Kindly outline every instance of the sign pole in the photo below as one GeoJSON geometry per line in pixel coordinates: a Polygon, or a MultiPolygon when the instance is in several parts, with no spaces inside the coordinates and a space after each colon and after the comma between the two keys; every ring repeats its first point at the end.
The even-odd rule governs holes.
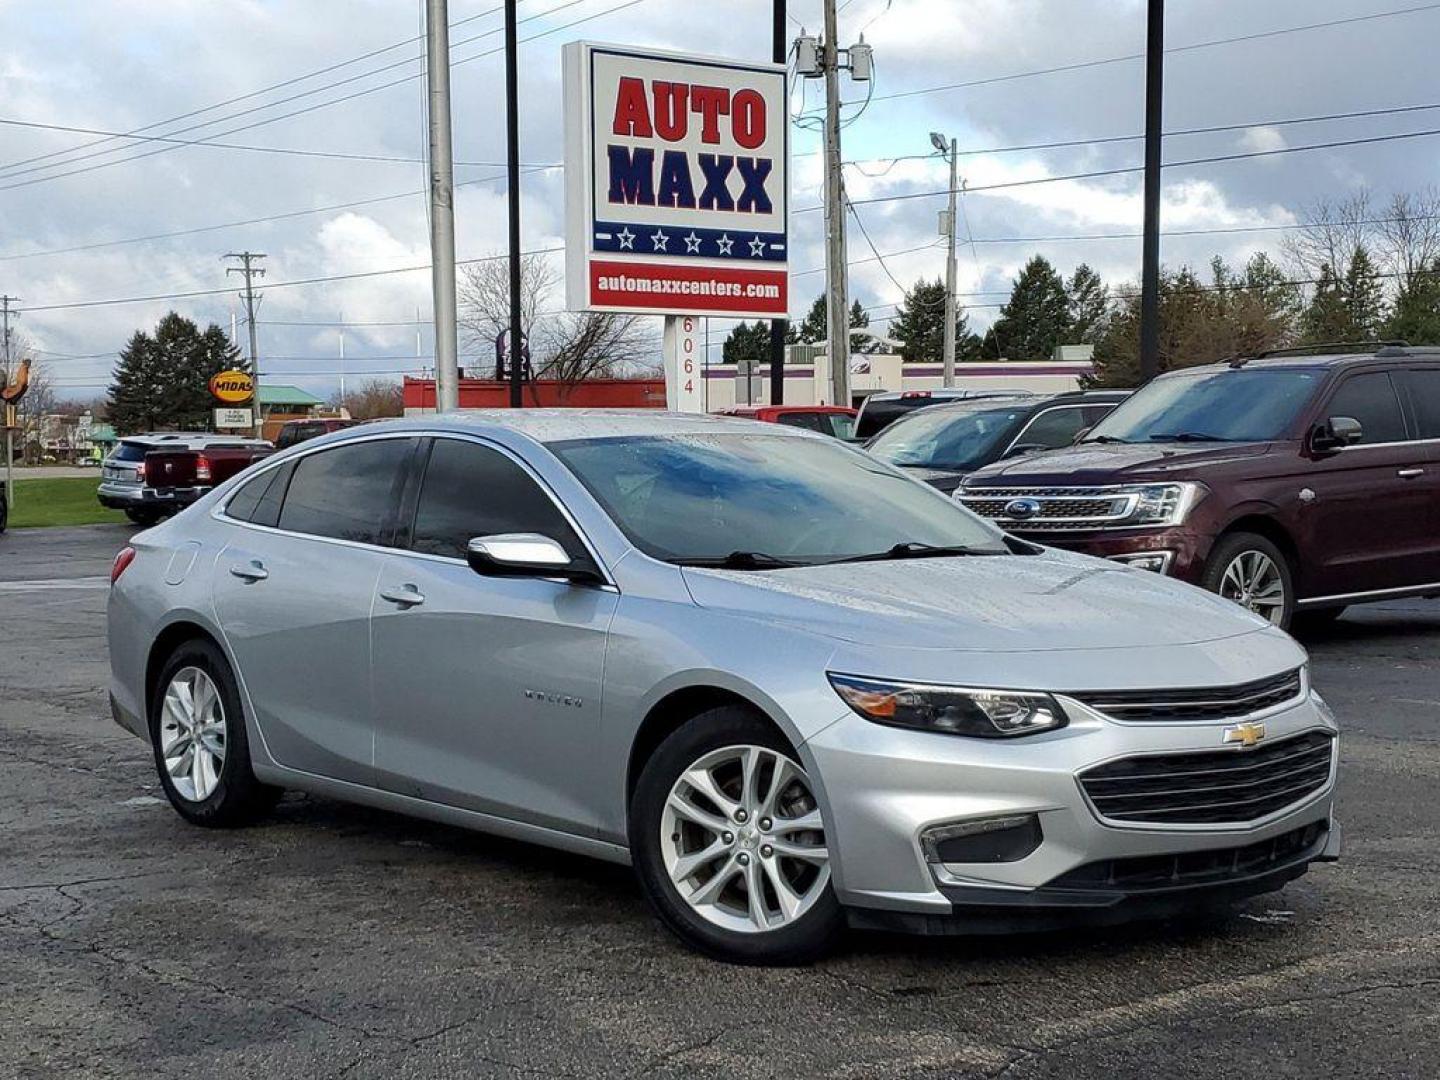
{"type": "Polygon", "coordinates": [[[523,388],[522,348],[523,342],[521,281],[522,277],[518,87],[517,0],[505,0],[506,93],[507,97],[507,148],[510,326],[510,407],[519,409],[523,404],[523,388]]]}
{"type": "MultiPolygon", "coordinates": [[[[788,323],[786,319],[772,319],[770,326],[770,404],[775,405],[784,405],[784,366],[788,323]]],[[[772,51],[772,61],[777,64],[785,64],[789,53],[786,30],[787,8],[786,0],[773,0],[772,51]]]]}
{"type": "Polygon", "coordinates": [[[664,317],[664,356],[667,408],[671,411],[686,413],[704,413],[704,406],[701,371],[697,362],[699,348],[698,317],[689,315],[664,317]]]}

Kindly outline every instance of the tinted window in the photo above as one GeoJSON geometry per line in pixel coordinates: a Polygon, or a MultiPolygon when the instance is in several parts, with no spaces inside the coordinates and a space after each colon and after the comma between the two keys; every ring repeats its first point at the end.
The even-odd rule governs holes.
{"type": "Polygon", "coordinates": [[[935,408],[906,417],[888,427],[867,446],[868,450],[877,457],[898,466],[957,469],[970,469],[993,460],[1031,409],[1019,402],[1015,406],[982,408],[977,404],[935,408]]]}
{"type": "Polygon", "coordinates": [[[795,563],[820,563],[865,554],[884,553],[899,544],[969,547],[996,554],[1008,551],[999,532],[931,489],[838,442],[773,435],[724,434],[590,439],[558,443],[550,446],[587,487],[636,546],[654,557],[671,561],[722,560],[735,552],[759,553],[795,563]]]}
{"type": "Polygon", "coordinates": [[[1047,410],[1039,414],[1025,427],[1016,440],[1016,445],[1057,448],[1071,445],[1077,433],[1086,425],[1083,410],[1077,407],[1068,407],[1047,410]]]}
{"type": "Polygon", "coordinates": [[[1152,381],[1123,402],[1087,436],[1087,441],[1100,440],[1133,443],[1179,441],[1263,441],[1282,437],[1293,424],[1301,408],[1311,399],[1324,373],[1305,369],[1209,368],[1167,376],[1152,381]]]}
{"type": "Polygon", "coordinates": [[[521,467],[499,452],[473,443],[452,439],[436,439],[419,494],[411,544],[414,550],[431,554],[464,558],[469,541],[480,536],[509,533],[540,533],[559,541],[574,558],[587,557],[582,545],[553,501],[521,467]]]}
{"type": "Polygon", "coordinates": [[[414,442],[407,439],[383,439],[344,445],[301,458],[296,464],[279,518],[279,526],[284,530],[378,545],[385,542],[386,531],[396,505],[404,461],[414,442]]]}
{"type": "Polygon", "coordinates": [[[132,442],[122,441],[116,447],[111,455],[111,461],[132,462],[143,461],[146,454],[150,448],[142,444],[132,442]]]}
{"type": "Polygon", "coordinates": [[[1326,417],[1349,417],[1359,421],[1362,428],[1361,444],[1405,441],[1407,435],[1399,401],[1390,377],[1387,373],[1369,373],[1348,377],[1338,388],[1323,411],[1326,417]]]}
{"type": "Polygon", "coordinates": [[[1440,369],[1413,371],[1407,374],[1419,429],[1419,437],[1429,439],[1440,438],[1440,369]]]}
{"type": "Polygon", "coordinates": [[[256,508],[275,480],[278,470],[271,469],[243,484],[226,505],[225,512],[228,517],[243,521],[250,521],[256,508]]]}
{"type": "Polygon", "coordinates": [[[779,415],[777,422],[782,425],[802,428],[807,430],[829,434],[830,430],[825,414],[795,413],[788,413],[779,415]]]}

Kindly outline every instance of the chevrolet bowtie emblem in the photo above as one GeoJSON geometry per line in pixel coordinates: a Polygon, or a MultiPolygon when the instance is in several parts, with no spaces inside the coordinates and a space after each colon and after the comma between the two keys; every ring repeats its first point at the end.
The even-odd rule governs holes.
{"type": "Polygon", "coordinates": [[[1253,747],[1266,737],[1266,729],[1264,723],[1242,723],[1224,730],[1223,742],[1227,744],[1238,743],[1247,748],[1253,747]]]}

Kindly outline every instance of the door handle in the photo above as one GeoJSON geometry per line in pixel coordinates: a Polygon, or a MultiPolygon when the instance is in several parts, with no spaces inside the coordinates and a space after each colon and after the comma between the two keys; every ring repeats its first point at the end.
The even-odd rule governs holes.
{"type": "Polygon", "coordinates": [[[232,565],[229,572],[236,577],[252,583],[268,579],[268,571],[259,560],[252,560],[247,563],[239,563],[232,565]]]}
{"type": "Polygon", "coordinates": [[[382,599],[406,608],[417,606],[425,603],[425,596],[413,585],[408,584],[401,587],[381,590],[380,595],[382,599]]]}
{"type": "Polygon", "coordinates": [[[1412,479],[1425,475],[1425,469],[1416,467],[1414,468],[1406,468],[1398,470],[1396,475],[1401,478],[1408,479],[1412,479]]]}

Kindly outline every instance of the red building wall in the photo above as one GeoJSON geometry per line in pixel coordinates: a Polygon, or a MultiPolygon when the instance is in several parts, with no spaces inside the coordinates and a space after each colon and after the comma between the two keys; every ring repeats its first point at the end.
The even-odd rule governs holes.
{"type": "MultiPolygon", "coordinates": [[[[524,405],[529,407],[606,408],[664,408],[666,403],[664,379],[594,379],[570,385],[554,380],[538,380],[524,385],[524,405]]],[[[463,409],[508,407],[510,402],[510,384],[493,380],[461,379],[459,383],[459,406],[463,409]]],[[[406,377],[403,387],[405,409],[434,409],[436,402],[435,380],[406,377]]]]}

